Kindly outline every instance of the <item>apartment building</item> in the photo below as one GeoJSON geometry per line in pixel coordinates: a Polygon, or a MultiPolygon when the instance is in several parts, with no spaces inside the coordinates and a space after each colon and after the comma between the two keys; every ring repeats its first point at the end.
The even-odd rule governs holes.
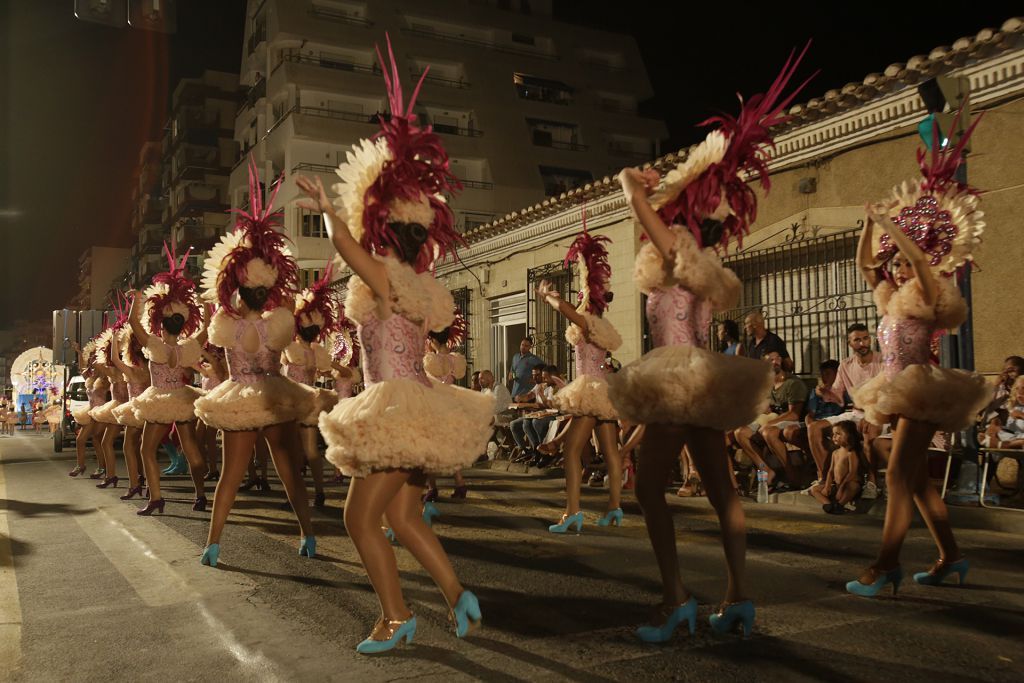
{"type": "Polygon", "coordinates": [[[389,33],[407,90],[430,67],[416,108],[420,118],[441,134],[465,189],[453,202],[459,228],[467,232],[521,206],[543,200],[660,153],[658,142],[667,135],[664,123],[637,115],[638,103],[653,94],[634,38],[558,22],[551,17],[551,1],[377,0],[249,0],[240,78],[247,91],[235,123],[235,136],[243,153],[229,179],[233,206],[244,203],[248,177],[244,160],[253,155],[263,180],[287,173],[277,204],[287,206],[284,229],[295,245],[304,284],[316,277],[333,254],[319,217],[289,206],[297,194],[290,178],[296,173],[317,174],[328,184],[336,181],[333,171],[353,143],[378,131],[377,117],[387,110],[383,83],[374,49],[389,33]]]}
{"type": "Polygon", "coordinates": [[[79,271],[77,291],[66,307],[75,310],[102,309],[110,308],[110,299],[113,291],[121,287],[121,282],[130,263],[130,250],[126,248],[92,246],[84,250],[78,260],[79,271]]]}

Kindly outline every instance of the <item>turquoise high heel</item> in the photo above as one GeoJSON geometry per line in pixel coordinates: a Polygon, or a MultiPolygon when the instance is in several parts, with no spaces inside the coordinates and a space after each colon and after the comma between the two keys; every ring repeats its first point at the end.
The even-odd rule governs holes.
{"type": "Polygon", "coordinates": [[[315,557],[316,551],[316,540],[314,536],[306,536],[301,540],[298,555],[310,558],[315,557]]]}
{"type": "Polygon", "coordinates": [[[386,539],[393,545],[398,545],[394,531],[389,527],[381,527],[386,539]]]}
{"type": "Polygon", "coordinates": [[[964,585],[966,576],[969,569],[969,564],[966,558],[962,558],[952,563],[948,563],[943,559],[939,559],[929,571],[915,573],[912,578],[917,584],[931,586],[937,586],[943,583],[946,578],[952,574],[958,574],[958,585],[964,585]]]}
{"type": "Polygon", "coordinates": [[[638,627],[633,634],[640,640],[647,643],[664,643],[669,641],[678,627],[683,623],[687,623],[690,635],[695,634],[698,601],[692,596],[686,603],[675,607],[663,606],[663,611],[667,613],[664,623],[659,626],[647,625],[638,627]]]}
{"type": "Polygon", "coordinates": [[[556,533],[566,533],[575,524],[577,533],[581,533],[584,520],[583,512],[579,511],[571,515],[563,515],[559,523],[555,524],[549,526],[549,532],[556,533]]]}
{"type": "Polygon", "coordinates": [[[200,560],[202,565],[216,567],[219,559],[219,544],[211,544],[204,549],[200,560]]]}
{"type": "Polygon", "coordinates": [[[429,528],[433,526],[433,520],[438,519],[442,516],[436,506],[431,501],[426,501],[423,506],[423,519],[429,528]]]}
{"type": "Polygon", "coordinates": [[[742,627],[743,636],[748,637],[751,633],[755,618],[755,608],[751,600],[741,602],[722,605],[717,613],[710,615],[709,622],[713,630],[719,634],[728,634],[739,623],[742,627]]]}
{"type": "Polygon", "coordinates": [[[887,584],[892,584],[893,590],[893,597],[897,594],[903,575],[901,567],[897,566],[893,570],[885,571],[873,567],[869,570],[879,577],[872,583],[865,584],[858,580],[849,581],[846,585],[847,591],[852,594],[863,597],[875,597],[887,584]]]}
{"type": "Polygon", "coordinates": [[[383,618],[379,619],[370,636],[356,646],[356,652],[362,654],[377,654],[391,650],[404,639],[407,645],[412,643],[416,630],[416,618],[413,614],[409,619],[403,621],[397,620],[387,620],[383,618]],[[381,630],[381,635],[388,636],[382,639],[374,638],[374,634],[381,630]]]}
{"type": "Polygon", "coordinates": [[[478,600],[472,592],[464,590],[460,595],[458,600],[451,614],[451,618],[455,622],[456,630],[456,637],[461,638],[466,636],[470,630],[470,626],[475,627],[481,623],[482,616],[478,600]]]}
{"type": "Polygon", "coordinates": [[[616,509],[608,511],[604,516],[597,521],[597,525],[604,527],[613,525],[620,527],[622,526],[623,512],[621,508],[616,508],[616,509]]]}

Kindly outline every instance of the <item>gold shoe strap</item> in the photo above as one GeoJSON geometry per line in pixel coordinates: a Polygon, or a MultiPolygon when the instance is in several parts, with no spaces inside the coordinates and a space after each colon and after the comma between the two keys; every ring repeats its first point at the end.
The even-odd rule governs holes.
{"type": "Polygon", "coordinates": [[[402,620],[391,620],[381,617],[375,624],[370,636],[371,639],[377,641],[385,641],[390,640],[398,629],[412,618],[411,614],[409,618],[402,620]]]}

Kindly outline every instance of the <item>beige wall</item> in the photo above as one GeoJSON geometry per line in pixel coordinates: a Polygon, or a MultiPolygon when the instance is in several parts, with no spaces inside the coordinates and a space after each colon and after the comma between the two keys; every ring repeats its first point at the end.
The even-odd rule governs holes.
{"type": "Polygon", "coordinates": [[[103,310],[111,307],[107,295],[108,291],[115,280],[123,276],[129,264],[129,249],[106,247],[92,247],[91,262],[91,268],[89,276],[90,286],[90,296],[89,307],[94,310],[103,310]]]}

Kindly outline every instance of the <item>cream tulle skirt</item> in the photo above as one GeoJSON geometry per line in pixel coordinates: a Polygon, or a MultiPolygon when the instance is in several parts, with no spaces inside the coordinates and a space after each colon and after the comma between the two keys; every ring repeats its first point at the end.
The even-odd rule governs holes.
{"type": "Polygon", "coordinates": [[[609,392],[607,380],[604,376],[596,375],[581,375],[556,393],[554,399],[555,405],[561,413],[576,416],[587,416],[602,420],[616,420],[619,416],[609,398],[609,392]]]}
{"type": "Polygon", "coordinates": [[[890,378],[883,373],[876,376],[851,393],[854,403],[864,411],[867,420],[876,425],[888,424],[893,416],[901,416],[937,425],[940,431],[959,431],[973,423],[977,415],[991,400],[991,389],[982,376],[966,371],[916,363],[905,368],[890,378]]]}
{"type": "Polygon", "coordinates": [[[229,431],[246,431],[287,422],[297,421],[307,416],[314,408],[315,390],[282,376],[271,376],[252,384],[242,384],[230,379],[226,380],[195,402],[196,413],[208,426],[229,431]]]}

